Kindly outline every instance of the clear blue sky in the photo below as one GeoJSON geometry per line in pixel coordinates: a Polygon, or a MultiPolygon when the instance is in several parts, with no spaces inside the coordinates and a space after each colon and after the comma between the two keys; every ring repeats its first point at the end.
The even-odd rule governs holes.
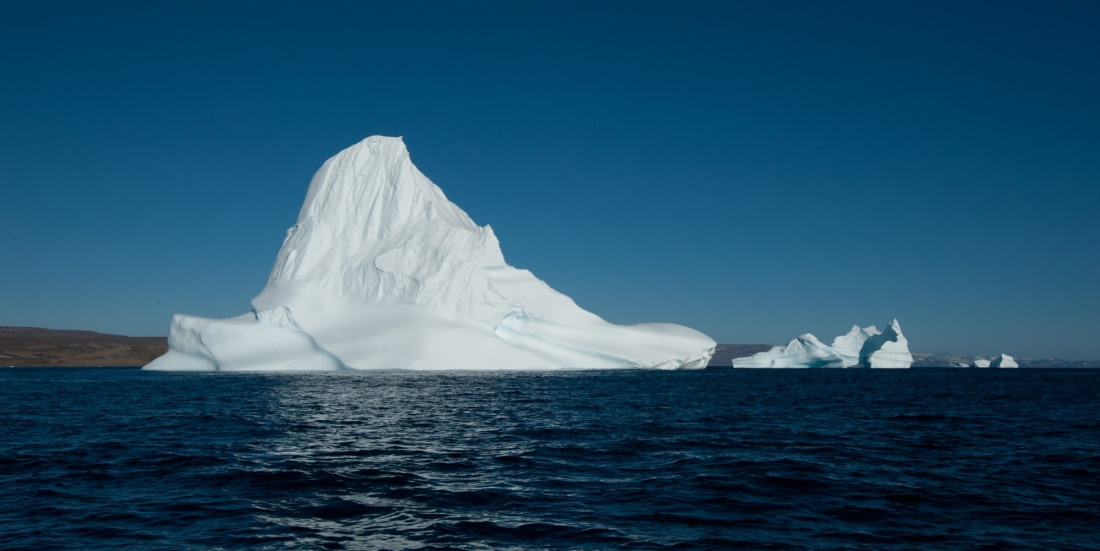
{"type": "Polygon", "coordinates": [[[828,340],[855,324],[880,326],[897,316],[915,351],[1097,359],[1100,351],[1100,2],[815,1],[229,2],[6,2],[0,22],[0,323],[164,336],[173,312],[221,318],[243,313],[263,285],[287,227],[292,225],[313,173],[325,159],[370,134],[403,135],[416,164],[478,223],[494,226],[509,264],[529,270],[591,311],[615,322],[667,321],[693,326],[721,342],[781,344],[806,331],[828,340]]]}

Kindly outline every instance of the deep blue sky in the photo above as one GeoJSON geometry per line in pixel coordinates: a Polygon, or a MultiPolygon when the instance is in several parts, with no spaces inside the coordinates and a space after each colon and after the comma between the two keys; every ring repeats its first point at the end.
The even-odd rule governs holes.
{"type": "Polygon", "coordinates": [[[614,322],[667,321],[693,326],[721,342],[781,344],[806,331],[828,340],[854,324],[881,326],[897,316],[915,351],[1100,359],[1100,2],[775,1],[579,2],[188,2],[7,2],[0,17],[0,324],[88,329],[134,335],[165,335],[172,312],[222,318],[243,313],[263,285],[287,227],[292,226],[312,174],[327,157],[371,134],[403,135],[416,164],[480,224],[493,225],[509,264],[528,269],[584,307],[614,322]]]}

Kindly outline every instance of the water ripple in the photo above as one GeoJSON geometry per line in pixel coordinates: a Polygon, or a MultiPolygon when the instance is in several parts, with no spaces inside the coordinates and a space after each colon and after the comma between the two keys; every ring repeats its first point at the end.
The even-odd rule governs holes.
{"type": "Polygon", "coordinates": [[[1093,549],[1100,547],[1100,424],[1095,417],[1100,372],[1088,370],[910,370],[898,373],[861,370],[711,370],[699,372],[186,374],[104,369],[12,369],[1,372],[0,429],[0,548],[303,549],[918,549],[922,548],[1093,549]]]}

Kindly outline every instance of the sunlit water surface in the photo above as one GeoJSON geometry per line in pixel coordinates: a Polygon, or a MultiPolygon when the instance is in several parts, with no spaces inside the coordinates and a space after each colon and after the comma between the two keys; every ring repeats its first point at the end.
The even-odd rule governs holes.
{"type": "Polygon", "coordinates": [[[771,549],[1100,549],[1100,370],[711,370],[690,372],[432,373],[400,372],[279,374],[162,373],[125,369],[4,369],[0,379],[0,549],[709,549],[733,547],[771,549]]]}

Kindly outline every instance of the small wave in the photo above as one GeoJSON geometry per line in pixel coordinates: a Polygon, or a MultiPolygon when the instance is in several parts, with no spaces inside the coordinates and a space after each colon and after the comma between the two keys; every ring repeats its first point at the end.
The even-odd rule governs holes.
{"type": "Polygon", "coordinates": [[[727,371],[659,373],[641,372],[553,375],[480,374],[475,377],[384,374],[213,377],[206,374],[164,376],[133,371],[90,370],[79,378],[5,379],[0,417],[17,421],[0,427],[0,548],[311,549],[781,549],[980,548],[1077,549],[1095,547],[1091,537],[1100,521],[1094,498],[1100,493],[1100,425],[1093,421],[1100,377],[1071,371],[1018,374],[997,380],[997,388],[972,384],[973,372],[816,373],[727,371]]]}

